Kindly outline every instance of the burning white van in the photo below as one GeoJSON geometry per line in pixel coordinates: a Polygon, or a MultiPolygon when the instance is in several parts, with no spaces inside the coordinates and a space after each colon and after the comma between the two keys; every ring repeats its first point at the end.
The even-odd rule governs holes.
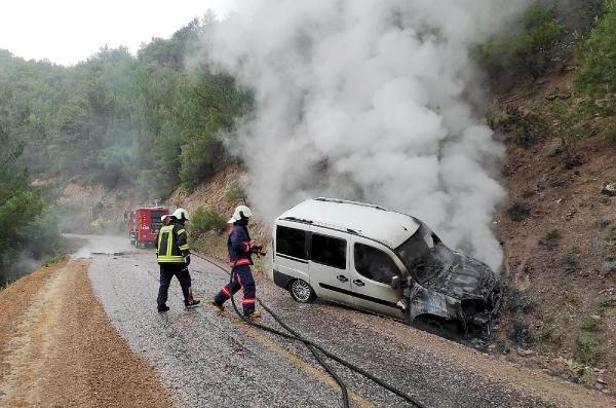
{"type": "Polygon", "coordinates": [[[341,303],[354,307],[398,317],[407,321],[439,328],[443,324],[458,323],[466,330],[472,325],[480,327],[491,321],[499,309],[501,297],[501,286],[496,274],[485,264],[450,249],[422,222],[413,217],[374,205],[337,199],[317,198],[302,202],[278,217],[273,228],[273,265],[271,276],[276,285],[287,290],[297,302],[307,303],[317,298],[341,303]]]}

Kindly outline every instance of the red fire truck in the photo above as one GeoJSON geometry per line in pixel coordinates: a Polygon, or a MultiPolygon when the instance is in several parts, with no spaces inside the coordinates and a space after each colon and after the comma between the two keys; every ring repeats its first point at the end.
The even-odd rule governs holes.
{"type": "Polygon", "coordinates": [[[162,225],[161,216],[171,213],[168,208],[158,207],[145,207],[132,210],[129,217],[129,239],[131,244],[139,248],[151,247],[155,246],[155,238],[162,225]]]}

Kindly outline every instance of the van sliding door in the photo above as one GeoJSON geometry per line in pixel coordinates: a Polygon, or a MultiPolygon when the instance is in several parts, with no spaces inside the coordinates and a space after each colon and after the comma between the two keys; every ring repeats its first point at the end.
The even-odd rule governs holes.
{"type": "Polygon", "coordinates": [[[351,277],[348,268],[349,263],[348,250],[348,241],[345,235],[336,231],[322,231],[312,226],[309,249],[310,255],[309,267],[310,275],[310,283],[318,297],[352,305],[352,300],[350,296],[351,282],[350,284],[351,277]]]}

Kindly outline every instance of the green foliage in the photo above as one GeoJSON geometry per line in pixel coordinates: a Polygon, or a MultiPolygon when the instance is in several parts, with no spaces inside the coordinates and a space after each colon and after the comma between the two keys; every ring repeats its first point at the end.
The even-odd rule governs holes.
{"type": "Polygon", "coordinates": [[[512,124],[513,120],[512,116],[505,112],[498,110],[491,110],[486,113],[485,117],[487,125],[493,130],[497,130],[512,124]]]}
{"type": "Polygon", "coordinates": [[[580,327],[582,330],[590,332],[595,332],[599,331],[600,325],[600,320],[596,318],[588,316],[583,321],[580,327]]]}
{"type": "Polygon", "coordinates": [[[517,121],[515,125],[517,131],[515,141],[517,144],[523,147],[529,147],[537,143],[549,135],[550,131],[549,127],[544,117],[538,114],[532,113],[528,113],[517,121]]]}
{"type": "Polygon", "coordinates": [[[193,214],[190,222],[191,224],[191,229],[197,234],[202,234],[210,231],[219,232],[224,232],[227,226],[226,219],[213,208],[207,208],[199,207],[193,214]]]}
{"type": "Polygon", "coordinates": [[[234,128],[236,118],[250,111],[252,103],[251,96],[236,85],[234,77],[210,72],[206,65],[185,64],[187,56],[196,52],[212,20],[211,16],[203,20],[194,20],[178,31],[169,39],[154,39],[139,51],[136,58],[125,48],[111,49],[105,47],[86,61],[69,68],[16,58],[6,51],[0,50],[0,86],[0,98],[13,100],[6,113],[18,119],[21,125],[11,129],[14,139],[23,142],[23,157],[33,176],[43,178],[76,179],[88,183],[99,183],[111,188],[118,186],[136,187],[144,200],[164,197],[181,182],[189,188],[209,176],[225,158],[222,139],[234,128]]]}
{"type": "MultiPolygon", "coordinates": [[[[252,110],[252,96],[237,85],[233,77],[209,71],[207,64],[186,64],[187,56],[195,55],[214,18],[208,16],[202,20],[194,20],[167,39],[154,39],[134,56],[125,48],[110,49],[105,47],[86,61],[71,67],[58,66],[47,62],[27,61],[0,49],[0,139],[3,149],[0,153],[0,283],[5,278],[3,274],[21,256],[41,258],[59,253],[59,214],[47,205],[48,197],[31,185],[31,178],[52,179],[56,185],[68,180],[102,184],[110,188],[118,186],[135,191],[142,200],[166,197],[180,182],[190,188],[216,171],[225,159],[224,138],[233,131],[237,119],[252,110]]],[[[225,230],[225,220],[212,209],[200,209],[195,217],[196,230],[225,230]]],[[[82,221],[94,227],[107,228],[103,218],[82,221]]]]}
{"type": "Polygon", "coordinates": [[[575,359],[586,365],[593,366],[596,364],[600,354],[598,342],[596,338],[596,334],[600,329],[601,320],[594,316],[587,316],[582,322],[580,326],[581,331],[576,340],[576,344],[575,359]]]}
{"type": "Polygon", "coordinates": [[[595,365],[598,359],[600,354],[598,350],[598,343],[594,334],[587,332],[583,332],[579,334],[576,340],[576,346],[575,357],[577,361],[586,365],[593,366],[595,365]]]}
{"type": "Polygon", "coordinates": [[[561,233],[556,229],[552,229],[546,233],[545,237],[539,241],[539,244],[546,248],[550,250],[552,250],[558,247],[561,237],[561,233]]]}
{"type": "Polygon", "coordinates": [[[243,188],[238,182],[234,182],[230,187],[230,188],[225,194],[225,200],[230,203],[235,203],[239,201],[245,202],[247,196],[243,188]]]}
{"type": "Polygon", "coordinates": [[[234,128],[236,118],[245,114],[249,111],[251,104],[251,98],[248,93],[238,88],[233,78],[223,75],[197,75],[193,74],[183,77],[182,92],[182,102],[178,108],[178,114],[182,129],[182,139],[188,142],[181,147],[179,178],[183,185],[190,188],[213,173],[225,158],[225,153],[220,140],[234,128]]]}
{"type": "Polygon", "coordinates": [[[35,258],[40,259],[46,256],[55,255],[59,254],[63,250],[60,227],[60,215],[58,210],[53,207],[44,207],[40,213],[33,218],[31,222],[27,223],[17,231],[17,235],[22,241],[27,243],[29,253],[35,258]]]}
{"type": "Polygon", "coordinates": [[[180,179],[183,185],[189,188],[194,186],[203,178],[211,174],[217,169],[216,165],[220,163],[220,158],[223,153],[222,145],[210,136],[205,135],[201,138],[193,140],[181,147],[180,162],[180,179]]]}
{"type": "Polygon", "coordinates": [[[5,98],[0,99],[0,142],[4,148],[0,155],[0,283],[9,280],[21,272],[16,264],[18,258],[22,255],[39,259],[44,256],[55,252],[56,246],[60,240],[57,220],[45,204],[40,192],[31,187],[29,176],[21,159],[23,151],[20,138],[25,122],[25,118],[10,109],[15,103],[13,96],[0,85],[0,93],[3,93],[5,98]]]}
{"type": "Polygon", "coordinates": [[[551,130],[544,116],[533,112],[528,112],[512,108],[505,111],[489,111],[486,115],[486,123],[494,130],[505,132],[513,142],[521,147],[527,148],[550,136],[551,130]]]}
{"type": "Polygon", "coordinates": [[[616,117],[612,117],[608,122],[608,127],[606,133],[607,138],[610,142],[615,143],[616,143],[616,117]]]}
{"type": "MultiPolygon", "coordinates": [[[[583,61],[578,71],[576,79],[576,85],[577,89],[587,94],[604,95],[612,94],[616,93],[616,0],[605,0],[604,7],[604,13],[597,21],[589,37],[584,43],[582,47],[583,61]]],[[[612,98],[612,109],[616,100],[612,98]]]]}
{"type": "Polygon", "coordinates": [[[518,31],[508,35],[502,35],[494,37],[485,43],[474,47],[473,52],[479,63],[485,67],[493,74],[497,74],[505,72],[516,73],[529,73],[534,77],[540,75],[549,61],[549,52],[554,43],[564,34],[564,28],[554,17],[553,13],[548,9],[540,5],[536,4],[529,7],[520,17],[516,25],[518,31]]]}
{"type": "Polygon", "coordinates": [[[585,132],[584,126],[586,117],[588,116],[585,109],[577,109],[571,106],[570,102],[566,101],[558,101],[553,103],[548,107],[547,116],[550,118],[553,125],[553,131],[558,136],[562,143],[564,148],[582,138],[585,132]]]}
{"type": "Polygon", "coordinates": [[[516,201],[507,209],[507,213],[511,220],[515,222],[520,222],[529,217],[531,213],[531,209],[527,204],[522,202],[516,201]]]}

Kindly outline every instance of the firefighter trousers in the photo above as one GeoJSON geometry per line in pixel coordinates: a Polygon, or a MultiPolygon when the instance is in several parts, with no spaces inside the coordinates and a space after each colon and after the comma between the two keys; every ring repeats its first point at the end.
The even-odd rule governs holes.
{"type": "Polygon", "coordinates": [[[244,315],[248,315],[255,310],[256,292],[256,287],[249,265],[244,265],[242,266],[238,266],[233,269],[233,279],[229,284],[225,285],[215,297],[214,300],[217,304],[221,305],[239,290],[243,289],[243,298],[242,303],[244,315]]]}
{"type": "Polygon", "coordinates": [[[157,301],[159,306],[163,305],[167,302],[169,286],[173,276],[176,276],[180,284],[183,294],[185,302],[190,300],[192,298],[191,289],[191,279],[188,268],[183,264],[174,264],[171,263],[167,264],[160,264],[160,283],[157,301]]]}

